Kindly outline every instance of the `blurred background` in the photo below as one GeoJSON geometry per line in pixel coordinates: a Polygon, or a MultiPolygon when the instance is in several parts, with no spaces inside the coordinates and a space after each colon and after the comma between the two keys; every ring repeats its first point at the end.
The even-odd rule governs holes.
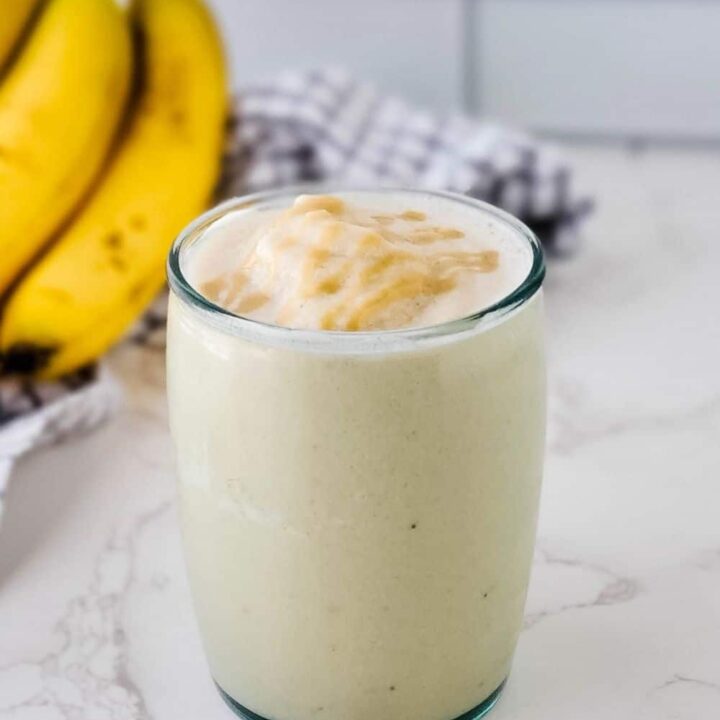
{"type": "Polygon", "coordinates": [[[356,75],[373,81],[382,91],[396,94],[438,112],[459,111],[473,113],[557,137],[606,140],[713,141],[720,139],[720,92],[717,87],[720,58],[720,4],[714,0],[363,0],[362,4],[328,0],[210,0],[225,29],[233,78],[236,86],[289,67],[341,65],[356,75]]]}

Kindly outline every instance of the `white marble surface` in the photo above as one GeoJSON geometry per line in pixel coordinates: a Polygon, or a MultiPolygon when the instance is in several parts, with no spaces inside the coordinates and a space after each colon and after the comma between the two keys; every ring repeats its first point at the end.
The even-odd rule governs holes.
{"type": "MultiPolygon", "coordinates": [[[[619,148],[571,148],[584,184],[595,193],[599,204],[581,252],[569,261],[551,264],[547,285],[551,395],[548,458],[537,555],[523,633],[508,690],[491,716],[496,720],[712,720],[720,717],[720,310],[720,152],[656,150],[632,154],[619,148]]],[[[230,720],[207,675],[189,601],[173,505],[173,472],[164,406],[162,352],[126,346],[115,352],[111,363],[128,388],[125,408],[93,435],[38,452],[21,462],[12,481],[0,541],[0,720],[230,720]]]]}

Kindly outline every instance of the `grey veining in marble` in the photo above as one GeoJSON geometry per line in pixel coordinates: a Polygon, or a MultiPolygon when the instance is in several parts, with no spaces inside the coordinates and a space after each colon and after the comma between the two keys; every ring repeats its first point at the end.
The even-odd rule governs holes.
{"type": "MultiPolygon", "coordinates": [[[[621,149],[576,146],[568,149],[587,188],[597,196],[598,210],[579,255],[550,265],[546,287],[550,381],[548,454],[538,543],[526,617],[510,683],[492,716],[496,720],[711,720],[720,717],[720,316],[717,302],[720,271],[720,153],[670,150],[629,153],[621,149]]],[[[127,344],[113,353],[112,367],[127,389],[124,410],[95,433],[34,454],[21,462],[11,485],[0,540],[0,720],[230,720],[208,676],[194,622],[184,571],[173,502],[173,469],[164,402],[163,354],[127,344]]]]}

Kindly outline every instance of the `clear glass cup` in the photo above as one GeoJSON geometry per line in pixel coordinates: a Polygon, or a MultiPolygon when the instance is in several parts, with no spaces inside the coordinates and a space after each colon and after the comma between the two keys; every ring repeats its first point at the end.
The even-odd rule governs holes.
{"type": "Polygon", "coordinates": [[[542,306],[543,257],[537,239],[522,223],[490,205],[461,196],[435,192],[506,225],[526,243],[533,262],[526,280],[498,303],[471,316],[427,328],[357,333],[293,330],[235,316],[201,296],[184,278],[183,257],[209,226],[229,212],[288,206],[298,188],[234,199],[204,214],[179,236],[169,257],[168,386],[171,427],[177,454],[181,524],[195,609],[212,674],[227,703],[240,717],[279,720],[442,720],[479,718],[494,706],[507,676],[521,625],[535,536],[544,451],[545,395],[542,306]]]}

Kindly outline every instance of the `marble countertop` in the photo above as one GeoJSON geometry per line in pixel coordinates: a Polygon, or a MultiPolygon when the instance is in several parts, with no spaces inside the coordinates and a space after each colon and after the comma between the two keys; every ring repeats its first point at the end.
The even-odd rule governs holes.
{"type": "MultiPolygon", "coordinates": [[[[495,720],[708,720],[720,717],[720,269],[720,152],[659,149],[632,153],[623,148],[578,146],[568,148],[583,183],[599,202],[580,253],[568,261],[551,263],[546,286],[550,371],[549,442],[539,537],[525,624],[508,689],[491,716],[495,720]]],[[[30,455],[15,469],[0,537],[0,720],[230,720],[208,677],[190,605],[175,516],[172,460],[164,403],[163,351],[125,345],[114,352],[110,364],[126,388],[125,408],[95,433],[30,455]]]]}

